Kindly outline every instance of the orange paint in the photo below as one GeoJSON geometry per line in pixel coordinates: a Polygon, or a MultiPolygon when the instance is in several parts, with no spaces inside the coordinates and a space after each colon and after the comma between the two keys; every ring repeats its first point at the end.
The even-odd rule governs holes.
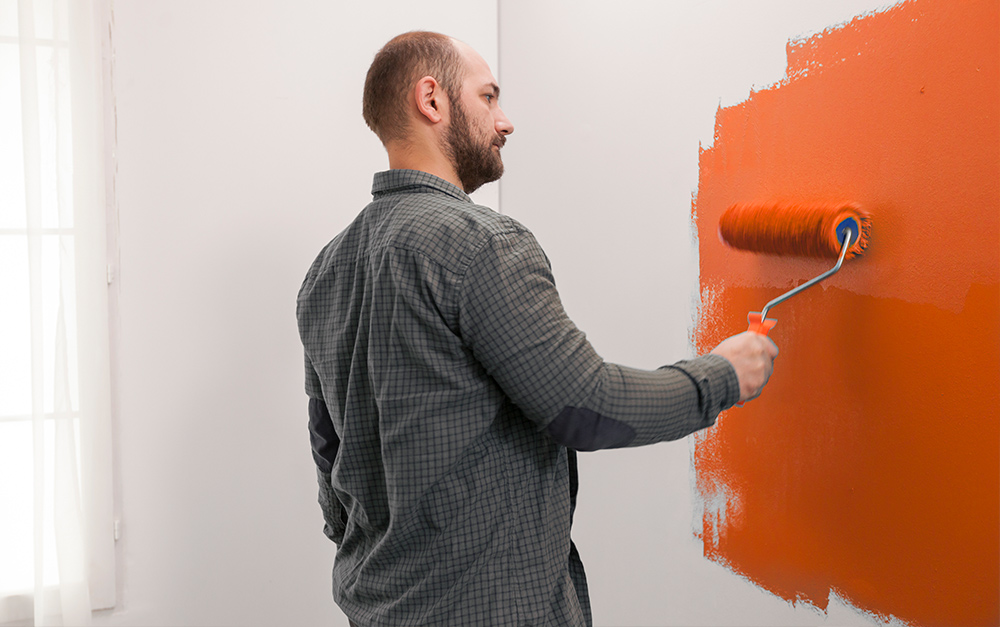
{"type": "Polygon", "coordinates": [[[694,213],[698,224],[703,302],[697,342],[701,351],[746,328],[746,315],[785,290],[829,268],[828,261],[752,254],[725,247],[716,235],[720,215],[732,202],[854,201],[873,215],[869,250],[825,282],[776,307],[769,315],[779,322],[770,334],[782,350],[766,393],[742,408],[731,410],[696,440],[697,488],[706,506],[702,534],[706,554],[784,598],[826,607],[831,589],[863,610],[921,625],[998,625],[1000,619],[1000,142],[1000,4],[993,0],[955,2],[914,0],[789,46],[789,71],[785,81],[717,114],[715,143],[700,155],[700,183],[694,213]]]}

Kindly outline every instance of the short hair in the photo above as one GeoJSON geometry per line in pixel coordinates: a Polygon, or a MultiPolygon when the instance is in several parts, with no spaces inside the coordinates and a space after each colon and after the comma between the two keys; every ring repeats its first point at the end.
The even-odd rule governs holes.
{"type": "Polygon", "coordinates": [[[377,53],[368,71],[364,87],[363,114],[366,123],[385,145],[389,141],[405,138],[408,131],[407,114],[407,99],[410,91],[416,82],[425,76],[433,76],[443,88],[451,102],[458,101],[465,72],[465,65],[453,39],[438,33],[422,31],[412,31],[393,38],[377,53]]]}

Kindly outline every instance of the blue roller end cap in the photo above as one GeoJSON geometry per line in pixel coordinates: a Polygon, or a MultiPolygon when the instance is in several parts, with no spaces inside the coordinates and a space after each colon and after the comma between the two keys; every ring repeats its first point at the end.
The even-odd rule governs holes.
{"type": "Polygon", "coordinates": [[[853,218],[848,218],[837,224],[836,231],[837,240],[842,243],[845,237],[846,232],[849,228],[851,232],[851,245],[853,245],[858,239],[860,235],[860,226],[857,220],[853,218]]]}

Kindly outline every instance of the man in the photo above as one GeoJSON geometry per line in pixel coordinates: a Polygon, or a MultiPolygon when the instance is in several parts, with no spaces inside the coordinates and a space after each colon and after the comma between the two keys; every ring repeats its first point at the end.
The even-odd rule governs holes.
{"type": "Polygon", "coordinates": [[[769,339],[746,333],[725,340],[711,354],[649,372],[603,362],[562,309],[546,257],[530,232],[516,221],[473,203],[466,194],[502,175],[501,149],[514,128],[499,106],[499,87],[486,62],[467,45],[436,33],[413,32],[392,39],[375,57],[365,84],[364,118],[388,150],[390,171],[375,174],[372,203],[322,251],[307,274],[298,298],[298,322],[305,351],[311,437],[327,534],[338,546],[333,572],[335,599],[355,625],[591,625],[585,571],[569,536],[576,490],[576,451],[650,444],[682,437],[713,424],[719,411],[761,393],[778,350],[769,339]]]}

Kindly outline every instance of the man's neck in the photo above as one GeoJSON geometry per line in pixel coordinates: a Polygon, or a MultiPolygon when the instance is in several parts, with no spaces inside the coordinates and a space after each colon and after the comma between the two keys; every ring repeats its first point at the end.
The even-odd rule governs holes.
{"type": "Polygon", "coordinates": [[[390,169],[407,169],[416,170],[428,173],[443,179],[464,190],[464,188],[451,161],[439,151],[422,150],[417,147],[410,146],[406,147],[390,146],[387,149],[390,169]]]}

